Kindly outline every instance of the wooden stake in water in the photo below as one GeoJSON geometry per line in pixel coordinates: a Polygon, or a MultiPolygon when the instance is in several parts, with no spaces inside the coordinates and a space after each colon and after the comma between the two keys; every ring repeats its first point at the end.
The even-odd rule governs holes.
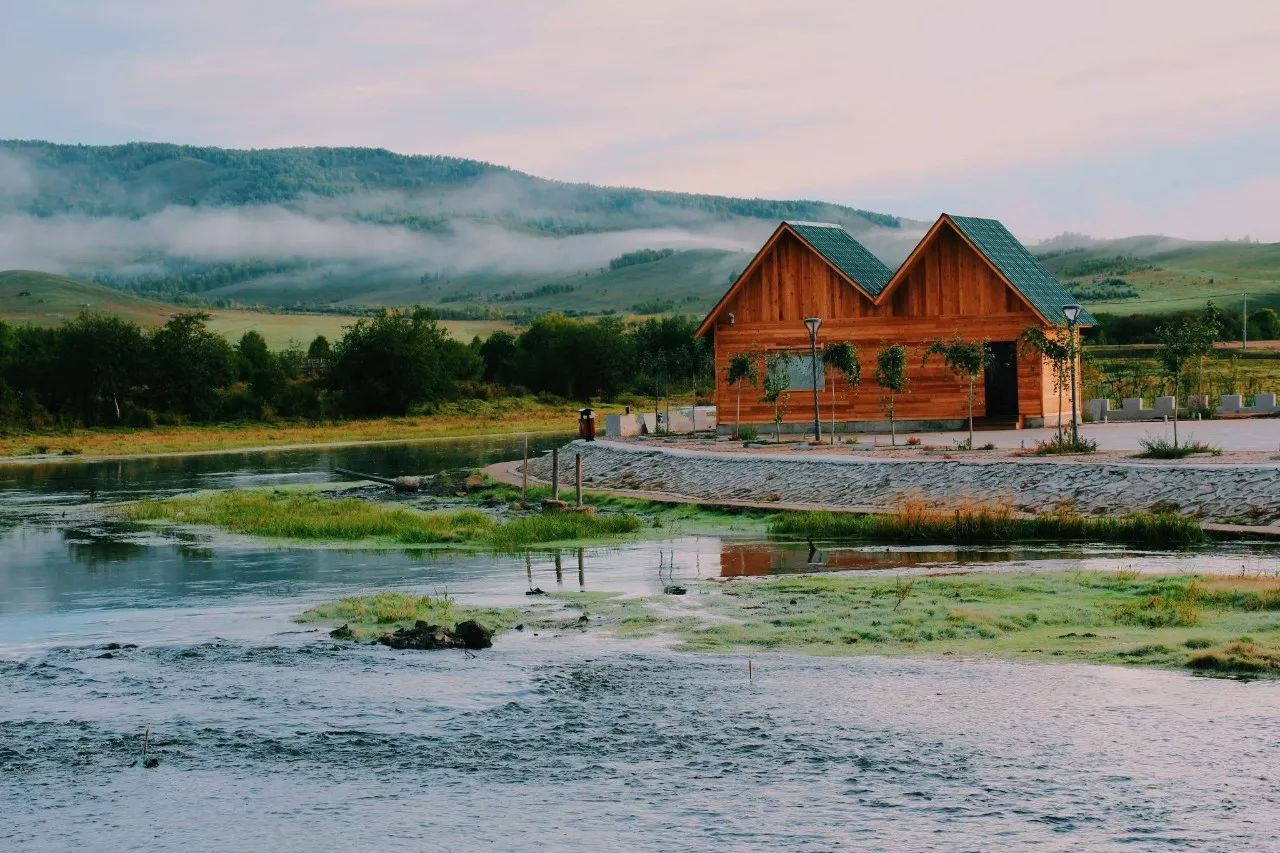
{"type": "Polygon", "coordinates": [[[748,663],[748,669],[749,681],[753,681],[753,663],[749,658],[748,663]]]}
{"type": "Polygon", "coordinates": [[[559,476],[558,453],[558,448],[553,448],[552,453],[552,500],[559,501],[559,476]]]}
{"type": "Polygon", "coordinates": [[[524,447],[522,471],[522,495],[521,500],[522,504],[527,505],[528,481],[528,436],[524,436],[524,447]]]}
{"type": "Polygon", "coordinates": [[[575,463],[575,483],[576,507],[580,509],[583,507],[583,465],[581,453],[577,453],[575,463]]]}

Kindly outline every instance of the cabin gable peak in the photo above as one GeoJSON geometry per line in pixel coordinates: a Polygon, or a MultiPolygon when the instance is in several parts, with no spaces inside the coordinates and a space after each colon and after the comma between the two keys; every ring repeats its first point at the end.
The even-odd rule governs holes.
{"type": "Polygon", "coordinates": [[[762,261],[773,249],[782,235],[789,234],[821,259],[836,272],[838,276],[872,302],[885,289],[893,273],[874,255],[838,224],[792,220],[783,220],[778,226],[768,240],[708,314],[695,332],[695,338],[706,334],[737,293],[749,280],[762,261]]]}
{"type": "MultiPolygon", "coordinates": [[[[998,220],[959,216],[943,213],[928,230],[904,261],[876,300],[877,305],[886,303],[891,292],[910,276],[911,270],[924,253],[945,233],[953,234],[973,251],[1024,304],[1046,325],[1061,325],[1064,320],[1061,307],[1076,301],[1060,282],[1039,263],[1025,246],[998,220]]],[[[1092,325],[1096,320],[1086,311],[1081,311],[1080,325],[1092,325]]]]}

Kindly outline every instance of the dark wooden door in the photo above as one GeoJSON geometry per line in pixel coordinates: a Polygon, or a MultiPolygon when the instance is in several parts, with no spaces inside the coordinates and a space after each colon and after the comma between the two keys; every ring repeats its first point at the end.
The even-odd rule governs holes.
{"type": "Polygon", "coordinates": [[[1016,419],[1018,412],[1018,390],[1016,356],[1016,348],[1012,342],[987,343],[987,360],[984,381],[986,409],[985,414],[987,418],[1010,420],[1016,419]]]}

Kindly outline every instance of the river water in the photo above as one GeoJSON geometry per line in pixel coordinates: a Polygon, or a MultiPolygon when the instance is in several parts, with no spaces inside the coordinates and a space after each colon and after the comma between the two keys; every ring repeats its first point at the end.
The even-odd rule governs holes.
{"type": "MultiPolygon", "coordinates": [[[[755,655],[749,680],[744,656],[679,654],[660,642],[610,640],[594,634],[511,634],[476,656],[341,646],[290,619],[316,601],[387,587],[447,592],[469,599],[522,605],[527,586],[656,593],[667,580],[804,570],[808,549],[740,537],[672,533],[668,540],[525,557],[272,548],[229,537],[144,531],[102,520],[95,503],[184,490],[326,481],[333,466],[390,473],[426,473],[518,456],[516,440],[498,439],[312,451],[183,457],[133,462],[0,467],[0,849],[294,850],[363,849],[989,849],[998,845],[1034,845],[1041,849],[1278,849],[1280,686],[1099,666],[755,655]],[[131,769],[148,723],[162,764],[153,770],[131,769]]],[[[1275,550],[1242,547],[1176,555],[1098,548],[1011,550],[878,547],[828,551],[828,570],[903,571],[1064,567],[1275,571],[1275,550]]]]}

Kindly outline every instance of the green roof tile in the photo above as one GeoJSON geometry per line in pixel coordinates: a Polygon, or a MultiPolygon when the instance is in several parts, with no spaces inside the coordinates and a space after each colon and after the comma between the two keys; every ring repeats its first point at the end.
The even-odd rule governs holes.
{"type": "MultiPolygon", "coordinates": [[[[1062,306],[1078,302],[1057,279],[998,220],[960,216],[948,216],[963,233],[1049,322],[1065,323],[1062,306]]],[[[1078,323],[1093,325],[1097,322],[1087,310],[1081,310],[1078,323]]]]}
{"type": "Polygon", "coordinates": [[[842,227],[837,224],[787,221],[787,225],[829,261],[862,288],[873,298],[879,295],[894,274],[887,266],[855,239],[842,227]]]}

